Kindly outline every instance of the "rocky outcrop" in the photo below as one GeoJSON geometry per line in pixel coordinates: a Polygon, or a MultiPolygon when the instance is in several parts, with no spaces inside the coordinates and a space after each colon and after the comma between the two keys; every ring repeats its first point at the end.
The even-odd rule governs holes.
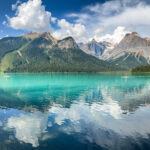
{"type": "Polygon", "coordinates": [[[25,34],[21,36],[27,39],[34,39],[42,37],[43,38],[47,40],[51,40],[54,46],[54,44],[57,44],[57,39],[56,39],[48,32],[40,33],[33,32],[26,34],[25,34]]]}
{"type": "Polygon", "coordinates": [[[78,47],[77,43],[75,41],[72,37],[68,37],[62,40],[58,41],[58,47],[61,49],[77,49],[78,47]]]}

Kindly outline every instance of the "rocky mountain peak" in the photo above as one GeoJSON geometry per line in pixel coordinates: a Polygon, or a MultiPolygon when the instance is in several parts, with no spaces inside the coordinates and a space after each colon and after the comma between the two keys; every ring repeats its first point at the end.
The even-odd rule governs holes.
{"type": "Polygon", "coordinates": [[[129,35],[135,36],[139,36],[140,35],[136,32],[133,32],[129,35]]]}
{"type": "Polygon", "coordinates": [[[40,34],[35,32],[32,32],[28,33],[21,36],[27,39],[34,39],[39,37],[40,35],[40,34]]]}
{"type": "Polygon", "coordinates": [[[94,45],[99,43],[93,38],[92,40],[87,43],[87,44],[91,44],[94,45]]]}
{"type": "Polygon", "coordinates": [[[31,33],[28,33],[21,36],[27,39],[33,39],[40,38],[41,37],[46,39],[47,40],[51,40],[53,44],[56,44],[57,43],[57,39],[54,38],[49,32],[39,33],[33,32],[29,32],[31,33]]]}
{"type": "Polygon", "coordinates": [[[31,32],[32,33],[28,33],[21,36],[27,39],[35,40],[39,40],[40,37],[41,39],[37,44],[40,48],[45,48],[43,47],[48,48],[53,48],[51,47],[57,44],[57,39],[56,39],[48,32],[41,33],[31,32]],[[43,42],[42,39],[44,39],[46,39],[44,40],[48,42],[43,42]]]}
{"type": "Polygon", "coordinates": [[[133,33],[128,33],[124,36],[127,37],[131,37],[129,36],[135,37],[133,36],[138,36],[140,35],[136,32],[131,32],[133,33]]]}
{"type": "Polygon", "coordinates": [[[129,41],[136,38],[141,38],[137,32],[133,32],[131,33],[127,33],[123,39],[124,40],[128,40],[129,41]]]}
{"type": "Polygon", "coordinates": [[[93,43],[97,42],[94,38],[90,41],[93,42],[95,42],[93,43]]]}
{"type": "Polygon", "coordinates": [[[76,48],[74,49],[78,48],[78,46],[74,39],[71,37],[66,37],[68,38],[64,38],[63,40],[58,41],[58,47],[62,49],[66,48],[67,49],[72,48],[76,48]]]}
{"type": "Polygon", "coordinates": [[[47,40],[51,40],[53,44],[56,44],[57,43],[57,39],[55,39],[49,32],[45,32],[41,34],[40,37],[42,37],[46,39],[47,40]]]}
{"type": "Polygon", "coordinates": [[[87,43],[82,45],[81,48],[85,53],[95,56],[99,58],[103,53],[106,47],[105,46],[103,43],[99,43],[94,39],[91,40],[91,41],[87,43]]]}
{"type": "Polygon", "coordinates": [[[141,47],[145,47],[147,44],[147,40],[139,36],[137,32],[131,32],[133,33],[127,34],[126,35],[118,45],[117,47],[120,49],[120,48],[124,50],[125,49],[141,47]]]}
{"type": "Polygon", "coordinates": [[[122,63],[128,58],[128,59],[134,57],[135,61],[139,61],[140,58],[144,60],[145,63],[145,60],[143,59],[149,59],[150,57],[150,41],[148,39],[140,37],[138,33],[137,32],[133,32],[129,34],[128,34],[123,38],[119,44],[115,46],[112,50],[108,51],[107,59],[112,60],[117,60],[117,59],[122,63]],[[123,60],[121,59],[119,58],[123,58],[123,60]],[[122,60],[123,62],[121,62],[122,60]]]}

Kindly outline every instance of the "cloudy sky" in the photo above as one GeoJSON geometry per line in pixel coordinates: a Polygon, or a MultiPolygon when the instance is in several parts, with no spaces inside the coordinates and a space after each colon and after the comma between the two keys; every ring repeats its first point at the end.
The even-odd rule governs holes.
{"type": "Polygon", "coordinates": [[[61,39],[67,36],[73,36],[77,42],[85,42],[90,40],[94,38],[99,41],[106,40],[115,43],[119,42],[126,33],[134,31],[138,32],[141,36],[146,37],[150,37],[150,1],[148,0],[70,0],[21,0],[6,0],[4,1],[0,1],[0,38],[8,36],[17,36],[29,32],[50,32],[55,38],[61,39]]]}

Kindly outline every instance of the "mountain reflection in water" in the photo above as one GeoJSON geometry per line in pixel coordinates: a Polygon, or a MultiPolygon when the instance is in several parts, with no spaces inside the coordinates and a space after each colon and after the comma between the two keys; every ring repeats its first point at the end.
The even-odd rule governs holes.
{"type": "Polygon", "coordinates": [[[117,75],[109,74],[105,75],[99,74],[10,74],[6,75],[1,73],[0,78],[0,149],[16,150],[16,148],[20,150],[29,150],[34,149],[43,150],[49,149],[56,150],[54,149],[67,150],[65,149],[74,150],[85,150],[89,149],[93,150],[106,149],[115,149],[113,150],[122,149],[150,149],[150,109],[149,105],[150,101],[150,76],[146,75],[128,75],[128,79],[123,75],[117,75]]]}

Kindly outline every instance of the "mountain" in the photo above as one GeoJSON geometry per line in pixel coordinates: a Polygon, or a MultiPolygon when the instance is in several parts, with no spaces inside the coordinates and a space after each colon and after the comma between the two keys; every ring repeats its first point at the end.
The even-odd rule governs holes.
{"type": "Polygon", "coordinates": [[[64,48],[68,49],[73,48],[74,49],[78,49],[79,48],[77,44],[73,38],[72,37],[68,37],[62,40],[58,41],[58,48],[62,49],[66,49],[64,48]]]}
{"type": "Polygon", "coordinates": [[[45,32],[47,33],[31,33],[23,35],[19,37],[10,37],[4,38],[0,40],[0,72],[94,72],[113,71],[121,69],[117,66],[96,58],[85,53],[80,49],[79,48],[75,41],[72,37],[68,37],[62,40],[58,40],[53,37],[49,33],[45,32]]]}
{"type": "Polygon", "coordinates": [[[133,33],[127,34],[125,36],[121,41],[119,44],[114,45],[108,42],[97,42],[94,40],[91,41],[86,44],[82,45],[81,48],[83,51],[87,53],[100,59],[100,60],[104,60],[116,65],[117,65],[129,70],[138,66],[148,65],[150,62],[150,39],[148,38],[143,38],[138,35],[138,33],[134,32],[133,33]]]}
{"type": "Polygon", "coordinates": [[[122,56],[126,54],[124,53],[135,53],[136,56],[142,56],[146,58],[150,58],[150,41],[148,39],[142,38],[135,32],[134,32],[130,34],[126,34],[126,35],[118,45],[113,49],[112,50],[108,58],[114,59],[120,57],[118,56],[122,56]]]}
{"type": "Polygon", "coordinates": [[[130,34],[127,34],[117,46],[113,49],[109,51],[109,54],[107,58],[108,61],[115,64],[121,65],[125,67],[130,69],[135,67],[138,66],[145,65],[149,64],[150,56],[150,43],[149,39],[143,38],[142,38],[135,32],[134,32],[130,34]]]}
{"type": "Polygon", "coordinates": [[[81,47],[80,48],[86,53],[96,57],[99,58],[103,55],[104,51],[106,48],[106,47],[103,43],[99,42],[99,44],[94,38],[93,40],[85,44],[81,45],[81,47]]]}

